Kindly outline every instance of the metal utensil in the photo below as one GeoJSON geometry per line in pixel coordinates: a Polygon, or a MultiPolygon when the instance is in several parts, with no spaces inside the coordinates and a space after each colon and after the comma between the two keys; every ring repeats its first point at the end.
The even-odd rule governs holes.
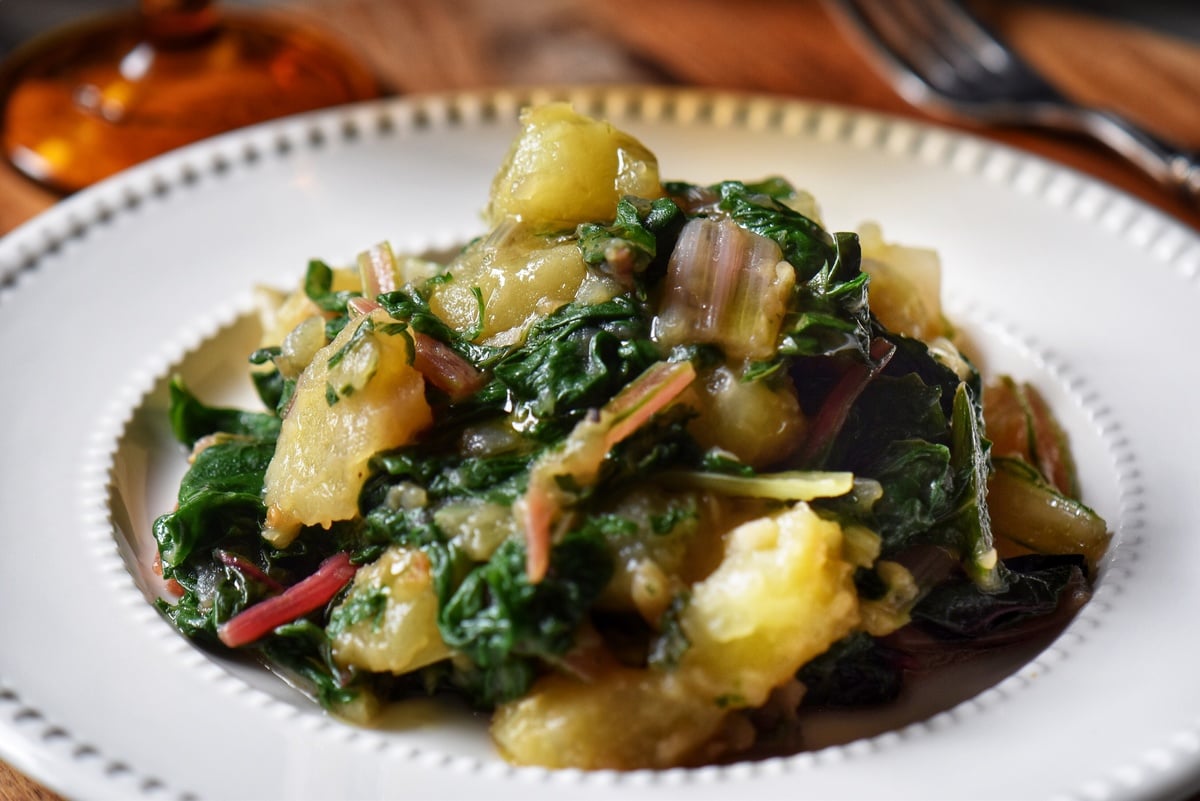
{"type": "Polygon", "coordinates": [[[1182,152],[1108,110],[1079,105],[1065,97],[993,35],[979,20],[954,0],[827,0],[827,6],[840,20],[872,45],[880,63],[906,101],[947,117],[974,122],[1044,127],[1092,136],[1169,188],[1200,207],[1200,161],[1195,154],[1182,152]]]}

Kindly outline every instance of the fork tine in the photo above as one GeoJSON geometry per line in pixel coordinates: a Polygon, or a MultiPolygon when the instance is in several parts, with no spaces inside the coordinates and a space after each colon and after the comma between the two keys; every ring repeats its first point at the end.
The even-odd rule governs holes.
{"type": "Polygon", "coordinates": [[[905,17],[911,30],[924,36],[926,58],[922,68],[923,75],[939,89],[950,94],[961,89],[961,84],[977,84],[988,78],[988,74],[968,41],[962,40],[961,35],[969,30],[965,19],[958,15],[959,7],[948,0],[894,0],[895,12],[905,17]]]}
{"type": "Polygon", "coordinates": [[[1163,142],[1112,112],[1071,102],[1005,46],[957,0],[826,0],[827,9],[853,34],[866,41],[900,94],[914,106],[924,107],[942,116],[975,122],[1029,125],[1091,136],[1137,166],[1163,185],[1180,191],[1194,203],[1200,203],[1200,164],[1194,156],[1163,142]]]}
{"type": "Polygon", "coordinates": [[[999,74],[1021,63],[1009,49],[998,41],[976,18],[960,5],[952,0],[929,0],[926,4],[931,13],[935,13],[944,26],[966,50],[972,54],[975,62],[993,74],[999,74]]]}
{"type": "Polygon", "coordinates": [[[1062,100],[1061,95],[1021,58],[1005,45],[958,0],[913,0],[914,5],[922,6],[925,12],[938,28],[947,57],[957,68],[968,84],[992,94],[1003,91],[1009,99],[1019,96],[1037,100],[1062,100]]]}
{"type": "Polygon", "coordinates": [[[960,102],[972,102],[1002,94],[1008,99],[1059,100],[1059,94],[1002,44],[956,0],[841,0],[840,8],[860,32],[875,43],[888,62],[887,66],[905,97],[914,103],[927,102],[932,92],[960,102]]]}
{"type": "Polygon", "coordinates": [[[908,65],[935,88],[950,95],[961,93],[961,83],[973,81],[978,70],[973,61],[953,39],[946,36],[948,29],[937,16],[930,13],[923,0],[896,0],[880,2],[871,1],[877,23],[886,18],[897,24],[895,31],[904,30],[906,40],[893,40],[892,45],[898,48],[907,47],[908,65]]]}
{"type": "Polygon", "coordinates": [[[857,32],[875,45],[873,52],[879,55],[904,96],[911,102],[926,101],[929,90],[946,91],[947,79],[953,79],[953,75],[946,72],[948,66],[928,44],[930,34],[919,14],[914,14],[901,7],[896,0],[843,0],[839,5],[853,24],[857,32]]]}

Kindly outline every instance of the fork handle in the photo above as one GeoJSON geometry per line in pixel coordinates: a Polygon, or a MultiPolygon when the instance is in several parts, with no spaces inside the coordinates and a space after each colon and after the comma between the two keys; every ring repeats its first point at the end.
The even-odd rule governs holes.
{"type": "Polygon", "coordinates": [[[1162,185],[1180,194],[1195,207],[1200,207],[1200,154],[1187,152],[1173,147],[1116,114],[1103,110],[1087,109],[1080,120],[1084,130],[1095,137],[1147,173],[1162,185]]]}

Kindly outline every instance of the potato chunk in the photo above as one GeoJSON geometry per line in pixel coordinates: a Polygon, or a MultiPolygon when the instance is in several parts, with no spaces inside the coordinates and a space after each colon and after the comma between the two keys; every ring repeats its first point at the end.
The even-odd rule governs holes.
{"type": "Polygon", "coordinates": [[[651,199],[663,196],[655,157],[637,140],[606,122],[583,117],[562,102],[525,110],[520,117],[521,130],[493,182],[487,215],[490,233],[467,248],[446,270],[450,279],[431,287],[430,309],[459,332],[474,332],[475,339],[503,346],[520,340],[527,323],[573,300],[595,301],[598,282],[591,280],[576,241],[563,238],[583,222],[604,222],[614,220],[618,201],[627,194],[651,199]]]}
{"type": "Polygon", "coordinates": [[[842,529],[836,522],[822,519],[804,502],[784,512],[745,523],[728,533],[724,558],[714,573],[693,587],[692,596],[681,621],[690,644],[680,668],[696,674],[696,684],[707,685],[714,698],[722,695],[727,703],[752,707],[762,705],[771,690],[791,677],[795,671],[848,633],[859,621],[857,594],[852,580],[853,566],[842,558],[842,529]]]}
{"type": "Polygon", "coordinates": [[[905,246],[886,242],[878,225],[869,223],[862,225],[859,232],[863,258],[862,269],[870,275],[870,309],[886,327],[907,336],[927,341],[950,334],[950,329],[943,314],[941,303],[941,268],[938,253],[929,249],[905,246]]]}
{"type": "Polygon", "coordinates": [[[373,563],[360,569],[346,598],[333,613],[333,622],[343,621],[332,638],[333,658],[341,666],[358,666],[374,672],[405,673],[451,656],[451,651],[442,640],[437,625],[438,602],[434,592],[428,557],[418,549],[391,547],[373,563]]]}
{"type": "MultiPolygon", "coordinates": [[[[319,307],[309,298],[302,284],[287,293],[263,287],[259,288],[259,316],[263,331],[261,342],[262,347],[280,345],[288,334],[307,318],[321,313],[319,307]]],[[[355,271],[339,268],[333,269],[331,291],[360,290],[361,283],[355,271]]]]}
{"type": "Polygon", "coordinates": [[[485,341],[509,331],[510,342],[518,340],[528,322],[574,300],[588,272],[579,249],[574,242],[562,242],[533,233],[526,224],[508,220],[485,238],[471,245],[447,268],[451,280],[437,283],[431,288],[430,305],[435,314],[459,331],[478,331],[476,340],[485,341]],[[480,322],[480,304],[484,318],[480,322]]]}
{"type": "Polygon", "coordinates": [[[689,423],[689,431],[704,448],[717,447],[731,452],[744,462],[757,469],[764,469],[779,462],[797,450],[804,440],[808,424],[791,385],[786,383],[775,387],[764,381],[743,381],[735,371],[725,366],[719,366],[704,374],[702,381],[696,383],[694,402],[699,415],[689,423]]]}
{"type": "Polygon", "coordinates": [[[498,708],[491,730],[499,749],[513,762],[558,767],[629,769],[668,767],[692,763],[701,755],[734,709],[761,706],[773,689],[791,680],[798,669],[851,631],[859,622],[858,600],[852,580],[853,566],[842,558],[842,530],[836,522],[822,520],[802,502],[785,511],[740,525],[727,534],[724,558],[714,572],[692,587],[691,600],[682,614],[681,627],[690,644],[675,670],[616,668],[589,683],[561,675],[545,676],[526,697],[498,708]]]}
{"type": "Polygon", "coordinates": [[[503,756],[510,762],[554,768],[605,769],[619,770],[666,767],[687,764],[691,755],[717,732],[728,712],[708,697],[697,694],[685,676],[651,670],[620,667],[589,684],[559,673],[539,679],[530,695],[498,708],[492,722],[492,735],[503,756]]]}
{"type": "Polygon", "coordinates": [[[613,220],[617,203],[625,194],[654,199],[663,195],[655,156],[637,140],[606,122],[578,115],[567,103],[554,103],[523,110],[520,120],[521,130],[492,184],[488,221],[493,226],[510,216],[549,230],[573,229],[580,222],[613,220]]]}
{"type": "Polygon", "coordinates": [[[290,410],[284,419],[275,453],[265,475],[264,499],[268,507],[268,538],[277,546],[287,545],[300,525],[330,526],[334,521],[352,519],[358,512],[357,498],[367,477],[369,457],[380,451],[401,446],[431,423],[432,413],[424,398],[424,379],[409,363],[409,339],[386,331],[395,321],[380,309],[351,321],[330,344],[319,350],[298,379],[290,410]]]}

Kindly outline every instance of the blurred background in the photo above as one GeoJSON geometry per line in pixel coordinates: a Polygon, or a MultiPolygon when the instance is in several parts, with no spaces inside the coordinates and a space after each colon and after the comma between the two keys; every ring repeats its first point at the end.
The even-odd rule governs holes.
{"type": "MultiPolygon", "coordinates": [[[[229,0],[217,6],[230,11],[251,10],[309,22],[335,37],[373,72],[383,95],[523,84],[652,83],[762,92],[861,106],[922,119],[932,117],[906,103],[832,17],[822,0],[591,0],[521,0],[229,0]]],[[[1113,108],[1175,146],[1200,151],[1200,4],[1193,0],[965,0],[968,6],[1073,99],[1113,108]]],[[[1195,226],[1200,226],[1197,208],[1168,194],[1100,146],[1077,138],[1018,129],[989,129],[981,133],[1034,151],[1107,180],[1195,226]]],[[[9,56],[40,34],[106,11],[134,9],[137,0],[0,0],[0,58],[9,56]]],[[[0,166],[0,235],[30,218],[62,195],[31,184],[5,163],[0,166]]]]}
{"type": "MultiPolygon", "coordinates": [[[[935,119],[906,102],[819,0],[315,0],[228,0],[221,8],[255,10],[311,22],[334,36],[373,73],[383,96],[520,84],[649,83],[768,93],[859,106],[922,120],[935,119]]],[[[1059,88],[1074,99],[1115,109],[1175,146],[1200,152],[1200,1],[1183,0],[967,0],[973,10],[1059,88]]],[[[1102,146],[1083,138],[1017,128],[979,127],[960,122],[950,124],[1037,153],[1109,182],[1200,230],[1200,210],[1166,191],[1102,146]]],[[[133,9],[137,0],[0,0],[0,60],[7,59],[36,37],[94,14],[133,9]]],[[[64,196],[32,181],[5,162],[0,164],[0,236],[32,218],[64,196]]],[[[0,762],[0,801],[56,796],[0,762]]]]}
{"type": "MultiPolygon", "coordinates": [[[[363,3],[357,0],[236,0],[225,5],[254,8],[285,7],[313,11],[349,6],[381,5],[391,7],[400,23],[406,10],[417,16],[417,9],[441,7],[449,17],[468,15],[498,16],[511,18],[516,29],[523,23],[551,18],[564,37],[555,37],[547,47],[551,50],[570,51],[573,44],[590,41],[606,52],[611,49],[603,44],[605,37],[593,34],[586,10],[587,4],[573,0],[526,0],[522,2],[499,2],[484,0],[444,0],[440,2],[425,0],[391,0],[381,3],[363,3]]],[[[1187,38],[1200,43],[1200,6],[1193,0],[1042,0],[1026,4],[1097,16],[1120,22],[1135,24],[1166,35],[1187,38]]],[[[91,14],[128,8],[130,3],[125,0],[0,0],[0,58],[35,35],[91,14]]],[[[633,53],[611,53],[616,60],[633,59],[633,53]]],[[[604,78],[603,69],[596,69],[596,77],[604,78]]],[[[327,24],[337,27],[337,19],[328,19],[327,24]]],[[[502,40],[491,44],[503,46],[502,40]]],[[[536,73],[528,78],[538,80],[536,73]]],[[[582,55],[595,55],[586,51],[582,55]]]]}

